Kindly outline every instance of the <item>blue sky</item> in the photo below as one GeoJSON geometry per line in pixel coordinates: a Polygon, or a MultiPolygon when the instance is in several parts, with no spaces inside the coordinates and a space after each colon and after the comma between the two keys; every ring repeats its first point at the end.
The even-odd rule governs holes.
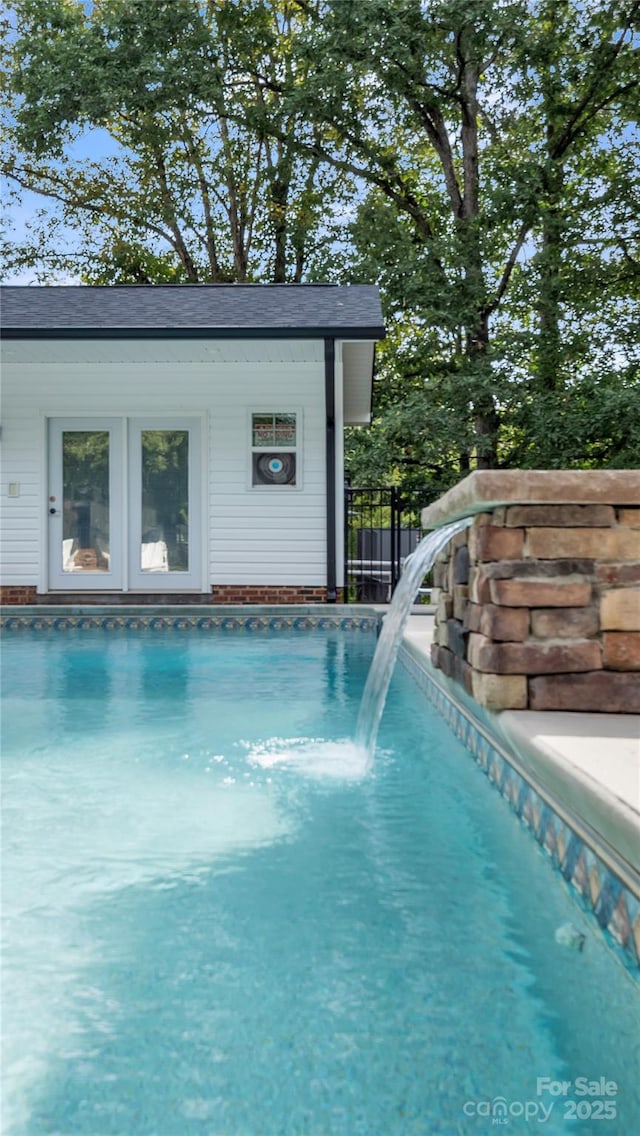
{"type": "MultiPolygon", "coordinates": [[[[2,216],[7,240],[19,243],[28,237],[28,224],[34,221],[38,212],[43,209],[54,211],[56,203],[36,193],[22,189],[20,193],[20,202],[3,203],[2,216]]],[[[117,153],[121,150],[118,144],[105,129],[92,128],[86,130],[74,143],[65,148],[65,152],[75,161],[98,160],[117,153]]],[[[0,278],[3,283],[22,285],[37,283],[36,270],[31,269],[10,273],[3,263],[0,267],[0,278]]],[[[72,283],[76,280],[67,274],[52,274],[51,283],[72,283]]],[[[70,230],[66,230],[70,248],[76,241],[75,234],[70,230]]],[[[9,188],[8,183],[2,186],[4,199],[7,195],[9,188]]],[[[65,231],[61,230],[61,238],[65,231]]]]}

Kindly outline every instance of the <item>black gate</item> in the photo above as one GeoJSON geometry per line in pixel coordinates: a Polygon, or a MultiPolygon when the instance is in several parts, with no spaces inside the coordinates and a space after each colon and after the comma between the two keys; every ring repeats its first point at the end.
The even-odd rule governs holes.
{"type": "Polygon", "coordinates": [[[345,588],[344,601],[348,603],[369,602],[388,603],[399,579],[404,561],[415,548],[422,535],[419,519],[419,507],[406,499],[397,488],[367,488],[359,489],[348,487],[345,491],[345,588]]]}

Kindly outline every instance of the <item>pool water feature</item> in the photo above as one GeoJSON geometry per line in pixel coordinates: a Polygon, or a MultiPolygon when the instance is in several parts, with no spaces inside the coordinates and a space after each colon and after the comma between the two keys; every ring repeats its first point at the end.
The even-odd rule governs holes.
{"type": "Polygon", "coordinates": [[[365,686],[359,712],[356,730],[356,742],[366,750],[369,760],[373,761],[377,736],[391,679],[408,619],[423,580],[434,564],[438,554],[451,541],[453,537],[471,524],[472,518],[467,517],[447,524],[425,536],[411,555],[405,561],[401,577],[394,592],[389,610],[385,617],[365,686]]]}
{"type": "Polygon", "coordinates": [[[628,1134],[638,1129],[636,988],[556,879],[547,861],[401,667],[393,676],[373,767],[350,740],[375,641],[373,634],[326,631],[241,634],[84,631],[7,636],[4,647],[4,1016],[5,1132],[17,1136],[299,1136],[335,1136],[487,1133],[507,1106],[510,1131],[576,1132],[570,1104],[596,1105],[598,1098],[538,1091],[538,1078],[573,1084],[579,1077],[616,1083],[606,1101],[616,1112],[606,1123],[579,1112],[578,1132],[628,1134]],[[555,942],[556,929],[572,921],[586,937],[581,953],[555,942]]]}

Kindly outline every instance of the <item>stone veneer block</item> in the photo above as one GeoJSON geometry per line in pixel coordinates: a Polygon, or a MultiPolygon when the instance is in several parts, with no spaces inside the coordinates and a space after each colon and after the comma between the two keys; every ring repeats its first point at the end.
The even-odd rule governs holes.
{"type": "Polygon", "coordinates": [[[551,710],[584,711],[610,713],[640,713],[640,685],[636,674],[610,671],[600,671],[592,673],[537,676],[529,680],[529,708],[533,710],[551,710]]]}
{"type": "Polygon", "coordinates": [[[467,544],[467,533],[465,529],[453,535],[449,544],[449,548],[455,550],[467,544]]]}
{"type": "Polygon", "coordinates": [[[605,668],[613,670],[640,672],[640,632],[633,631],[627,632],[614,632],[605,632],[603,639],[603,660],[605,668]]]}
{"type": "Polygon", "coordinates": [[[496,579],[546,579],[555,580],[560,577],[578,577],[592,579],[594,572],[595,561],[590,558],[565,558],[556,560],[540,559],[506,560],[487,563],[478,566],[489,578],[496,579]]]}
{"type": "Polygon", "coordinates": [[[461,623],[454,619],[447,621],[448,647],[453,653],[460,658],[464,658],[466,651],[466,636],[461,623]]]}
{"type": "Polygon", "coordinates": [[[534,528],[527,531],[526,548],[531,557],[541,559],[553,559],[567,557],[583,557],[601,560],[640,560],[640,531],[622,527],[608,529],[594,528],[534,528]]]}
{"type": "Polygon", "coordinates": [[[471,676],[471,694],[477,702],[488,709],[495,711],[510,709],[527,709],[527,678],[523,675],[504,675],[476,672],[472,671],[471,676]]]}
{"type": "Polygon", "coordinates": [[[490,579],[489,584],[490,601],[498,605],[513,607],[579,607],[588,606],[591,602],[592,587],[590,582],[565,578],[551,579],[490,579]]]}
{"type": "Polygon", "coordinates": [[[451,677],[463,686],[467,693],[471,694],[472,671],[468,663],[462,658],[447,651],[444,653],[449,656],[443,668],[451,677]]]}
{"type": "Polygon", "coordinates": [[[436,617],[438,624],[452,618],[453,614],[453,599],[451,595],[445,592],[441,597],[438,603],[436,617]]]}
{"type": "Polygon", "coordinates": [[[470,695],[472,674],[471,669],[465,660],[456,655],[445,647],[432,644],[431,649],[431,660],[434,666],[443,672],[446,676],[459,682],[470,695]]]}
{"type": "Polygon", "coordinates": [[[422,527],[430,529],[461,517],[487,511],[503,505],[530,504],[607,504],[622,507],[637,507],[639,498],[638,473],[634,470],[476,470],[421,512],[422,527]]]}
{"type": "Polygon", "coordinates": [[[455,550],[453,565],[453,581],[454,585],[468,585],[470,564],[469,549],[466,543],[455,550]]]}
{"type": "Polygon", "coordinates": [[[469,583],[469,597],[472,603],[478,605],[482,605],[491,602],[491,578],[483,568],[476,568],[471,569],[469,583]]]}
{"type": "Polygon", "coordinates": [[[466,607],[463,622],[464,631],[474,631],[479,632],[481,629],[481,620],[484,609],[483,605],[469,602],[466,607]]]}
{"type": "Polygon", "coordinates": [[[465,584],[454,584],[453,593],[453,618],[461,622],[463,621],[466,609],[468,605],[469,587],[465,584]]]}
{"type": "Polygon", "coordinates": [[[448,677],[453,678],[454,662],[455,655],[445,647],[440,645],[436,648],[435,665],[448,677]]]}
{"type": "Polygon", "coordinates": [[[640,588],[627,587],[604,592],[601,597],[600,612],[600,622],[602,630],[636,631],[640,629],[640,588]]]}
{"type": "Polygon", "coordinates": [[[449,626],[449,621],[445,620],[437,623],[434,632],[434,641],[440,646],[445,647],[449,646],[448,630],[449,626]]]}
{"type": "Polygon", "coordinates": [[[623,508],[618,511],[618,524],[633,528],[640,528],[640,507],[636,508],[623,508]]]}
{"type": "Polygon", "coordinates": [[[534,637],[544,639],[567,638],[586,638],[597,634],[599,629],[599,622],[597,608],[591,607],[538,609],[531,611],[531,632],[534,637]]]}
{"type": "Polygon", "coordinates": [[[495,603],[467,603],[463,623],[466,632],[479,632],[491,639],[513,643],[522,643],[529,635],[530,614],[528,608],[499,608],[495,603]]]}
{"type": "Polygon", "coordinates": [[[522,643],[495,643],[478,633],[470,633],[468,645],[468,660],[471,666],[479,671],[500,674],[514,674],[535,675],[557,673],[590,672],[602,667],[602,654],[600,644],[593,640],[580,640],[556,642],[545,642],[529,641],[522,643]]]}
{"type": "Polygon", "coordinates": [[[530,613],[528,608],[501,607],[493,604],[489,604],[479,608],[478,626],[469,629],[478,631],[489,639],[494,640],[515,642],[524,641],[529,636],[530,613]]]}
{"type": "Polygon", "coordinates": [[[616,523],[615,509],[610,505],[514,505],[507,507],[505,525],[509,527],[610,527],[616,523]]]}
{"type": "Polygon", "coordinates": [[[446,586],[448,573],[447,570],[447,563],[444,561],[438,561],[438,559],[434,565],[432,575],[434,587],[439,588],[446,586]]]}
{"type": "Polygon", "coordinates": [[[524,553],[524,530],[508,529],[485,524],[477,527],[474,525],[469,532],[469,552],[473,561],[494,561],[520,559],[524,553]]]}
{"type": "Polygon", "coordinates": [[[595,568],[596,580],[600,583],[625,586],[631,584],[640,584],[640,562],[611,563],[596,564],[595,568]]]}
{"type": "Polygon", "coordinates": [[[474,518],[474,525],[481,525],[485,524],[503,527],[505,522],[506,511],[506,507],[497,506],[490,511],[475,513],[474,518]]]}

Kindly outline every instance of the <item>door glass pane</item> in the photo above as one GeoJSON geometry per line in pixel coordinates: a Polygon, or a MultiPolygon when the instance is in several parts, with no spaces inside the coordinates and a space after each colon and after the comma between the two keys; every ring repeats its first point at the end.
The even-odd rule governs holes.
{"type": "Polygon", "coordinates": [[[189,568],[188,464],[189,460],[189,430],[143,430],[141,434],[142,486],[142,535],[140,567],[143,572],[186,572],[189,568]]]}
{"type": "Polygon", "coordinates": [[[109,571],[110,551],[109,510],[109,431],[63,431],[62,440],[63,484],[63,519],[62,570],[66,573],[109,571]]]}

